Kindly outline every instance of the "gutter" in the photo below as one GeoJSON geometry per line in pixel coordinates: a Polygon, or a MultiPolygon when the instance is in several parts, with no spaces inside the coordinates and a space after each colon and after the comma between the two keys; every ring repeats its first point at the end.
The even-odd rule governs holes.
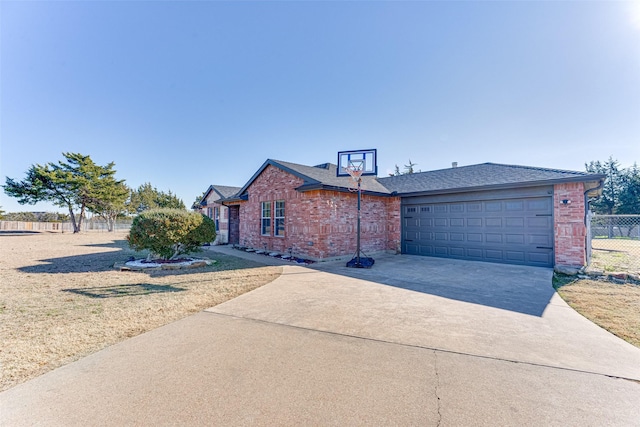
{"type": "Polygon", "coordinates": [[[587,226],[589,207],[589,197],[588,193],[596,192],[595,193],[597,194],[593,197],[598,197],[601,195],[601,191],[599,191],[603,188],[604,184],[604,179],[600,179],[598,184],[596,187],[588,189],[584,193],[585,213],[585,217],[584,222],[586,227],[587,226]]]}

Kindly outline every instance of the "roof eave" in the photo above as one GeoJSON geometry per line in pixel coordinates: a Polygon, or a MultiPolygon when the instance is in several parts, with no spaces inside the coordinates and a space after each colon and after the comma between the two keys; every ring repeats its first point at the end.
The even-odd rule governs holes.
{"type": "MultiPolygon", "coordinates": [[[[325,184],[318,183],[316,184],[304,184],[294,189],[297,191],[303,192],[317,190],[321,190],[343,192],[354,192],[353,188],[344,187],[327,185],[325,184]]],[[[397,195],[390,192],[386,193],[362,189],[362,193],[365,194],[379,196],[383,196],[388,197],[397,195]]]]}
{"type": "Polygon", "coordinates": [[[433,190],[410,192],[406,192],[398,191],[397,194],[402,197],[415,196],[438,195],[452,193],[459,193],[494,190],[510,188],[520,188],[559,184],[575,182],[595,182],[605,178],[605,175],[593,174],[582,177],[560,178],[561,179],[529,181],[514,183],[496,184],[476,186],[452,188],[433,190]]]}

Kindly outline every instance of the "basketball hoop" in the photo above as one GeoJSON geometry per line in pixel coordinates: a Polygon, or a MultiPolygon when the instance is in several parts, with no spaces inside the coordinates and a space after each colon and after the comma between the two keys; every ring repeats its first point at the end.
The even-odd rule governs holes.
{"type": "Polygon", "coordinates": [[[354,186],[348,189],[352,192],[357,192],[359,187],[361,183],[361,178],[364,170],[362,166],[363,166],[363,162],[355,160],[357,161],[350,161],[347,167],[343,168],[345,172],[349,174],[354,182],[354,186]]]}
{"type": "Polygon", "coordinates": [[[360,158],[348,158],[348,166],[341,168],[353,179],[355,188],[349,188],[349,191],[353,192],[357,192],[357,247],[355,257],[345,265],[348,267],[363,268],[371,268],[374,262],[373,258],[362,256],[361,245],[361,203],[362,181],[362,176],[367,166],[364,156],[360,158]]]}

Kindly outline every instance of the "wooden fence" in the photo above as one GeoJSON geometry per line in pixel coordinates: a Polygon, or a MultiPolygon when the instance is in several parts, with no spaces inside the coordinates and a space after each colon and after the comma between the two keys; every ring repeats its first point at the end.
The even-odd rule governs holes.
{"type": "MultiPolygon", "coordinates": [[[[14,221],[3,221],[0,221],[0,231],[21,231],[48,232],[73,233],[73,227],[70,222],[36,222],[14,221]]],[[[99,220],[87,219],[82,222],[81,231],[86,232],[90,231],[107,232],[108,228],[106,222],[99,220]]],[[[124,220],[116,223],[114,231],[128,231],[131,226],[131,220],[124,220]]]]}

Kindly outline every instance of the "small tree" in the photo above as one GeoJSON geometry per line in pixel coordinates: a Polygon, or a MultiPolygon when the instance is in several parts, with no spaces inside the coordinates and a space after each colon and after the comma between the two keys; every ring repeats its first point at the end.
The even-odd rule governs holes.
{"type": "Polygon", "coordinates": [[[216,237],[214,221],[199,213],[176,209],[156,209],[143,212],[134,219],[127,240],[130,247],[137,251],[148,250],[164,259],[174,259],[182,254],[199,251],[204,243],[212,242],[216,237]]]}
{"type": "Polygon", "coordinates": [[[404,166],[405,167],[405,171],[404,174],[411,174],[415,173],[414,168],[417,164],[412,162],[409,158],[409,164],[404,166]]]}
{"type": "Polygon", "coordinates": [[[125,185],[123,181],[115,181],[112,177],[108,177],[102,185],[98,185],[96,189],[96,195],[87,206],[88,210],[105,220],[109,232],[113,232],[115,228],[116,219],[127,211],[125,203],[130,193],[130,189],[125,185]]]}

